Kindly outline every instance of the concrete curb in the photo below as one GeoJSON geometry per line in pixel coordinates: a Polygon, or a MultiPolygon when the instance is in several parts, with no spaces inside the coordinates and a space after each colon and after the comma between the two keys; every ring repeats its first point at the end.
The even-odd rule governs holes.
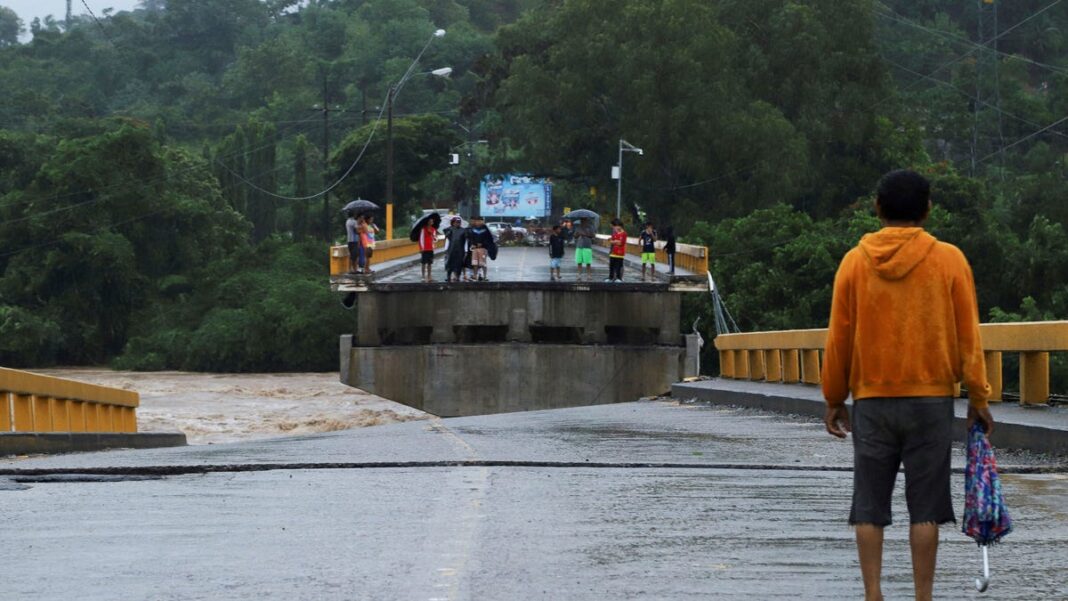
{"type": "Polygon", "coordinates": [[[0,456],[38,454],[51,454],[98,451],[110,449],[145,449],[166,447],[185,446],[187,443],[185,433],[174,433],[0,433],[0,456]]]}
{"type": "MultiPolygon", "coordinates": [[[[771,384],[717,379],[690,383],[677,383],[672,386],[672,397],[679,399],[692,399],[714,405],[735,406],[819,418],[824,417],[825,405],[817,388],[811,386],[771,384]]],[[[1058,411],[1048,424],[1035,423],[1046,408],[1026,409],[1013,405],[992,405],[992,412],[996,421],[996,426],[990,440],[995,447],[1027,450],[1033,452],[1058,455],[1068,455],[1068,426],[1064,422],[1064,414],[1058,411]]],[[[958,440],[964,440],[967,405],[965,400],[957,400],[955,408],[958,440]]]]}

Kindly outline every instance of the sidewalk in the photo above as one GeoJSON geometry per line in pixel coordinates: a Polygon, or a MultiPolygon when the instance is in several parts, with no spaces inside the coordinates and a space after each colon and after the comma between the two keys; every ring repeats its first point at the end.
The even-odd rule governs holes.
{"type": "MultiPolygon", "coordinates": [[[[672,385],[672,396],[679,400],[693,399],[715,405],[735,406],[823,418],[825,408],[819,387],[796,384],[769,383],[726,379],[713,379],[672,385]]],[[[1043,406],[1033,407],[1007,402],[991,404],[991,411],[997,424],[991,440],[996,447],[1017,449],[1068,456],[1068,408],[1043,406]]],[[[967,410],[967,400],[956,400],[955,414],[960,425],[959,432],[962,440],[964,436],[964,421],[967,410]]]]}

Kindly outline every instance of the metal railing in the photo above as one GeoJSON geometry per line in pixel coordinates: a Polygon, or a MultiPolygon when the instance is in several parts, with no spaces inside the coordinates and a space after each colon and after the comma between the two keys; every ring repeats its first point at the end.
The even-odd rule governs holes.
{"type": "MultiPolygon", "coordinates": [[[[721,377],[773,382],[819,384],[822,355],[827,333],[827,329],[811,329],[718,335],[714,342],[719,353],[721,377]]],[[[982,324],[980,328],[989,382],[993,390],[991,401],[1001,401],[1003,397],[1003,353],[1019,353],[1020,403],[1025,404],[1046,404],[1050,398],[1049,353],[1068,351],[1068,321],[982,324]]]]}
{"type": "Polygon", "coordinates": [[[137,392],[102,386],[61,378],[0,367],[0,432],[28,432],[37,433],[60,432],[121,433],[137,432],[136,409],[139,405],[139,396],[137,392]]]}

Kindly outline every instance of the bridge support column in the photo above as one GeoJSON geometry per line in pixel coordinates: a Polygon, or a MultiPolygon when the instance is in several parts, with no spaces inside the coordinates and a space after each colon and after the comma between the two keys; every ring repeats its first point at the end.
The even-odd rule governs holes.
{"type": "Polygon", "coordinates": [[[523,308],[512,308],[509,314],[508,330],[507,335],[508,340],[514,342],[531,342],[531,336],[527,318],[527,310],[523,308]]]}
{"type": "Polygon", "coordinates": [[[434,313],[435,317],[431,337],[431,342],[435,344],[445,344],[454,343],[456,339],[455,333],[453,327],[453,312],[450,308],[444,307],[436,309],[434,313]]]}
{"type": "Polygon", "coordinates": [[[359,298],[357,306],[357,329],[355,341],[357,346],[380,346],[381,342],[378,328],[379,318],[378,295],[372,294],[364,294],[359,298]]]}
{"type": "Polygon", "coordinates": [[[1002,353],[995,351],[989,351],[985,353],[985,361],[988,381],[991,387],[991,402],[1001,402],[1003,395],[1003,382],[1002,353]]]}

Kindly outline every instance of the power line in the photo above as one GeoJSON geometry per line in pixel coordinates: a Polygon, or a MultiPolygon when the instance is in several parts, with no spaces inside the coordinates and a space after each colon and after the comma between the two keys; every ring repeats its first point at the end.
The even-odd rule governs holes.
{"type": "MultiPolygon", "coordinates": [[[[892,21],[913,27],[949,40],[965,44],[974,47],[973,51],[983,49],[985,45],[945,31],[925,26],[902,15],[884,3],[879,3],[891,13],[877,12],[877,15],[892,21]]],[[[1068,74],[1068,69],[1040,62],[1021,55],[1004,52],[995,48],[988,48],[997,54],[1015,60],[1019,60],[1057,73],[1068,74]]],[[[997,36],[991,39],[992,43],[1002,36],[997,36]]]]}
{"type": "MultiPolygon", "coordinates": [[[[973,96],[967,92],[948,82],[929,76],[923,74],[913,70],[884,56],[882,57],[884,61],[908,73],[935,83],[949,88],[970,99],[975,100],[973,96]]],[[[979,103],[1002,114],[1034,127],[1043,127],[1039,124],[1004,110],[981,99],[977,99],[979,103]]],[[[1055,130],[1052,133],[1068,138],[1068,134],[1055,130]]]]}
{"type": "Polygon", "coordinates": [[[983,162],[999,154],[1008,149],[1033,138],[1062,123],[1068,121],[1068,116],[1066,116],[1046,126],[1039,130],[1021,138],[980,159],[976,162],[983,162]]]}

